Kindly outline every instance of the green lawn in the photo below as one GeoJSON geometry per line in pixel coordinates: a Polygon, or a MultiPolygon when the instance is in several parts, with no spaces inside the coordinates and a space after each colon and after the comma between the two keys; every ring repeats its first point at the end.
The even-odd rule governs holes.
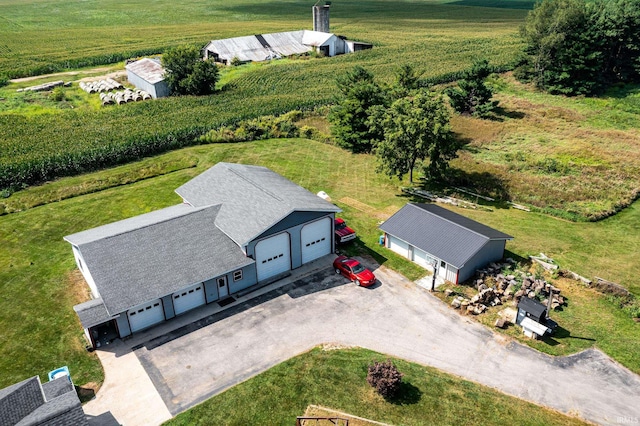
{"type": "Polygon", "coordinates": [[[367,366],[374,361],[385,361],[387,356],[364,349],[325,350],[316,348],[276,366],[269,370],[216,396],[168,421],[164,425],[209,425],[214,424],[237,425],[293,425],[296,417],[304,414],[307,404],[317,404],[368,419],[395,425],[508,425],[512,424],[535,425],[579,425],[586,424],[581,421],[501,393],[489,388],[441,372],[436,369],[394,359],[394,363],[404,375],[400,393],[396,399],[386,402],[366,382],[367,366]]]}
{"type": "MultiPolygon", "coordinates": [[[[360,239],[353,250],[368,248],[379,261],[415,280],[426,272],[379,246],[377,225],[380,215],[391,214],[409,200],[398,191],[401,183],[375,173],[375,162],[371,156],[348,154],[333,146],[303,139],[292,139],[190,147],[157,157],[103,171],[61,180],[13,194],[6,202],[15,201],[24,211],[0,216],[0,240],[4,242],[0,255],[0,283],[4,296],[0,301],[0,327],[3,331],[3,344],[0,348],[0,388],[35,374],[43,375],[59,365],[69,365],[77,384],[102,381],[102,373],[97,357],[85,352],[82,329],[71,307],[86,297],[86,287],[71,276],[75,266],[69,245],[61,239],[65,235],[181,202],[174,189],[219,161],[238,162],[267,166],[313,192],[325,190],[344,211],[343,215],[358,232],[360,239]],[[344,202],[349,197],[369,207],[357,209],[344,202]]],[[[640,283],[636,277],[634,255],[640,247],[640,209],[636,203],[620,214],[598,223],[571,223],[540,214],[502,209],[486,212],[466,210],[461,213],[515,236],[506,249],[522,257],[542,251],[558,260],[561,265],[587,276],[598,275],[623,284],[640,296],[640,283]]],[[[640,350],[640,327],[611,304],[595,293],[577,287],[577,295],[584,299],[584,303],[569,302],[560,322],[572,335],[558,338],[559,346],[544,348],[547,352],[567,353],[593,344],[636,372],[640,372],[640,360],[635,356],[640,350]]]]}

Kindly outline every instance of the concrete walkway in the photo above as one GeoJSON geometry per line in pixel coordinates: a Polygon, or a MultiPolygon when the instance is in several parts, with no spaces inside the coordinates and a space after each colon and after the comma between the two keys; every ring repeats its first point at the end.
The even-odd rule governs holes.
{"type": "MultiPolygon", "coordinates": [[[[640,420],[640,378],[616,363],[598,350],[590,350],[568,357],[555,358],[542,354],[491,331],[472,320],[458,315],[422,288],[385,268],[375,270],[381,284],[369,289],[359,288],[332,273],[329,259],[325,258],[314,265],[325,269],[314,273],[311,268],[299,272],[279,289],[265,289],[253,299],[240,300],[228,310],[214,312],[204,318],[202,311],[188,315],[199,315],[200,319],[193,322],[193,317],[181,317],[149,332],[124,343],[132,348],[157,390],[168,410],[174,415],[276,364],[322,343],[364,347],[440,369],[518,397],[602,424],[617,424],[633,419],[640,420]],[[174,326],[172,331],[162,328],[174,326]]],[[[120,417],[115,406],[102,405],[114,413],[117,420],[126,425],[155,424],[151,422],[140,423],[133,413],[120,417]]],[[[112,398],[130,406],[121,412],[137,408],[147,411],[146,403],[135,402],[133,396],[118,395],[112,398]]],[[[109,381],[112,368],[121,369],[116,364],[104,367],[109,381]]],[[[105,381],[105,386],[98,395],[112,390],[105,381]]]]}

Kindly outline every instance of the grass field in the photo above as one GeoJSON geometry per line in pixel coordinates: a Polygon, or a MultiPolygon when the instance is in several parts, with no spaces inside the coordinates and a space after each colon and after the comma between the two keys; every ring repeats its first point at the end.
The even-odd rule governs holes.
{"type": "Polygon", "coordinates": [[[516,423],[526,425],[581,425],[586,423],[500,393],[492,389],[442,373],[435,369],[421,366],[397,359],[392,361],[404,375],[400,394],[395,400],[385,401],[366,382],[367,366],[374,361],[385,361],[385,355],[362,349],[325,350],[316,348],[274,367],[267,371],[216,396],[168,421],[164,425],[207,425],[214,424],[237,425],[293,425],[297,416],[302,416],[308,404],[318,404],[372,420],[395,425],[507,425],[516,423]]]}
{"type": "MultiPolygon", "coordinates": [[[[127,58],[136,52],[162,52],[165,48],[187,43],[202,48],[209,40],[252,34],[311,28],[311,6],[315,3],[298,0],[273,2],[262,0],[236,0],[232,2],[216,0],[206,2],[188,1],[178,3],[167,0],[161,0],[140,4],[124,3],[113,0],[86,0],[81,3],[58,0],[1,0],[0,5],[0,72],[13,77],[59,71],[66,68],[115,62],[127,58]]],[[[490,33],[497,29],[496,35],[525,15],[524,7],[532,7],[534,1],[508,0],[486,2],[429,0],[415,1],[392,1],[374,0],[363,3],[353,0],[345,0],[332,6],[331,30],[340,34],[373,42],[382,47],[405,44],[408,51],[439,40],[446,43],[454,33],[460,31],[485,42],[477,48],[485,49],[489,54],[493,49],[490,33]],[[478,24],[473,32],[468,27],[470,21],[478,24]],[[485,4],[499,9],[482,8],[485,4]]],[[[423,63],[431,62],[424,58],[423,63]]]]}
{"type": "MultiPolygon", "coordinates": [[[[46,114],[37,114],[32,107],[22,112],[6,109],[0,113],[0,189],[9,186],[15,187],[121,163],[146,155],[193,143],[194,135],[238,119],[328,104],[334,100],[335,76],[357,64],[366,66],[382,80],[390,81],[395,70],[403,63],[411,63],[427,77],[463,69],[479,56],[487,57],[495,64],[509,64],[517,55],[517,28],[527,11],[521,9],[477,7],[431,1],[362,3],[351,0],[334,6],[332,30],[351,38],[375,43],[373,50],[332,58],[266,64],[241,74],[222,92],[209,97],[166,99],[97,110],[78,108],[59,109],[46,114]]],[[[125,38],[127,25],[133,25],[141,40],[151,40],[160,47],[168,37],[179,45],[187,37],[200,37],[200,47],[213,38],[311,27],[310,4],[301,1],[272,3],[215,2],[211,4],[185,2],[181,8],[193,8],[192,12],[182,11],[189,26],[180,21],[174,26],[163,24],[177,12],[165,2],[156,2],[148,12],[137,14],[106,13],[100,25],[91,16],[101,16],[95,9],[118,10],[121,6],[109,1],[75,3],[52,1],[43,3],[11,2],[0,3],[0,16],[9,17],[18,23],[11,26],[4,20],[0,21],[0,37],[16,54],[3,67],[19,69],[22,57],[45,63],[55,59],[56,55],[74,55],[78,44],[102,45],[101,51],[119,51],[119,33],[125,38]],[[62,16],[88,16],[65,27],[62,16]],[[146,20],[155,32],[150,34],[139,28],[146,20]],[[56,39],[68,32],[74,35],[65,43],[56,39]],[[47,43],[29,43],[30,33],[47,43]],[[199,32],[198,22],[207,24],[206,36],[199,32]],[[60,17],[49,17],[49,10],[60,10],[60,17]],[[46,16],[51,22],[37,26],[46,16]],[[201,13],[203,7],[211,10],[213,14],[201,13]],[[100,31],[110,34],[100,41],[100,31]],[[82,8],[82,13],[72,14],[73,9],[82,8]],[[133,19],[143,22],[136,28],[133,19]],[[176,31],[183,32],[183,37],[176,37],[176,31]]],[[[9,102],[13,96],[8,93],[16,88],[11,84],[0,91],[0,97],[9,102]]],[[[509,6],[513,2],[505,1],[501,5],[509,6]]],[[[77,55],[94,54],[83,51],[77,55]]]]}
{"type": "MultiPolygon", "coordinates": [[[[376,174],[374,160],[371,156],[346,154],[336,147],[302,139],[292,139],[192,147],[104,171],[64,179],[13,194],[23,211],[0,216],[0,240],[4,242],[0,255],[0,285],[4,296],[0,301],[0,327],[3,331],[3,344],[0,348],[0,388],[35,374],[43,375],[59,365],[69,365],[76,383],[101,382],[102,374],[98,359],[85,351],[82,329],[72,309],[73,305],[87,299],[86,287],[74,272],[76,268],[69,244],[61,239],[65,235],[172,205],[181,201],[173,189],[220,161],[265,165],[313,192],[325,190],[344,211],[343,215],[358,232],[360,240],[354,250],[368,248],[379,261],[415,280],[426,272],[379,246],[377,225],[381,217],[388,216],[408,201],[399,191],[400,182],[376,174]],[[346,202],[349,196],[362,204],[346,202]]],[[[587,276],[597,275],[623,284],[640,296],[640,282],[637,278],[635,256],[640,250],[640,208],[636,202],[630,208],[611,218],[595,223],[571,223],[541,214],[502,209],[487,211],[466,210],[461,213],[515,236],[507,247],[511,255],[524,257],[541,251],[555,258],[562,266],[587,276]]],[[[577,286],[569,297],[569,305],[560,315],[561,325],[571,333],[557,339],[558,345],[539,348],[551,353],[565,354],[594,344],[635,372],[640,372],[640,361],[636,355],[640,349],[640,327],[599,294],[577,286]]]]}

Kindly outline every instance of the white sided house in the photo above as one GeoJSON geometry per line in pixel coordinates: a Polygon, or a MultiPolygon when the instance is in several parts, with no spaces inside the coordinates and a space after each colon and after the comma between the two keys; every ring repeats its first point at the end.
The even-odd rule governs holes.
{"type": "Polygon", "coordinates": [[[154,99],[169,96],[169,88],[165,80],[165,71],[159,61],[148,58],[144,58],[126,65],[125,67],[127,74],[128,81],[137,88],[150,94],[154,99]]]}
{"type": "Polygon", "coordinates": [[[175,190],[183,198],[184,203],[64,237],[71,245],[78,266],[90,288],[93,299],[74,307],[94,348],[116,337],[124,337],[203,305],[219,301],[277,280],[290,274],[291,270],[333,252],[334,218],[339,208],[264,167],[225,163],[219,163],[175,190]]]}
{"type": "Polygon", "coordinates": [[[425,268],[433,271],[435,265],[440,278],[456,284],[461,283],[471,278],[477,269],[502,258],[507,240],[512,240],[513,237],[444,208],[433,204],[408,203],[379,227],[384,233],[384,242],[386,247],[425,268]]]}

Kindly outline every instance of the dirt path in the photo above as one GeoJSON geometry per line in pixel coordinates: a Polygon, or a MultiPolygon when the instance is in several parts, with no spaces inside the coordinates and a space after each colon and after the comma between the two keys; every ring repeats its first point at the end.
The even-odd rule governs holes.
{"type": "MultiPolygon", "coordinates": [[[[114,68],[111,67],[99,67],[88,70],[82,71],[71,71],[48,74],[14,79],[9,80],[12,83],[16,83],[27,82],[37,80],[43,78],[61,76],[76,76],[80,74],[93,73],[97,74],[102,73],[110,71],[114,68]]],[[[124,71],[116,71],[105,75],[105,77],[116,78],[113,76],[121,76],[127,73],[124,71]]],[[[83,81],[89,79],[94,79],[97,77],[86,77],[80,80],[83,81]]]]}

